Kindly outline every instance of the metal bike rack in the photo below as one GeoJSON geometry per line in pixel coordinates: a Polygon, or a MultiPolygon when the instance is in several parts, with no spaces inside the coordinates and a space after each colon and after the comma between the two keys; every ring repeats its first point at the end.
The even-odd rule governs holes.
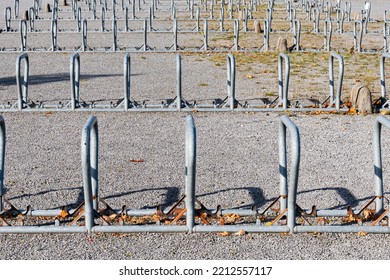
{"type": "Polygon", "coordinates": [[[88,30],[87,27],[87,19],[85,19],[83,20],[82,37],[82,51],[86,51],[88,50],[87,35],[88,30]]]}
{"type": "Polygon", "coordinates": [[[355,21],[354,24],[354,30],[353,34],[354,38],[354,49],[358,52],[360,53],[362,51],[362,47],[363,33],[364,33],[363,28],[363,21],[355,21]],[[357,25],[361,26],[360,27],[359,32],[357,30],[357,25]]]}
{"type": "Polygon", "coordinates": [[[113,42],[112,49],[113,51],[117,51],[119,48],[117,42],[117,22],[115,18],[112,22],[113,42]]]}
{"type": "Polygon", "coordinates": [[[386,58],[390,58],[390,54],[388,52],[384,52],[381,57],[380,62],[380,76],[381,94],[381,98],[380,103],[384,105],[380,106],[383,108],[381,109],[390,108],[390,101],[387,99],[386,94],[386,77],[385,72],[386,74],[385,68],[385,64],[386,58]]]}
{"type": "Polygon", "coordinates": [[[6,7],[4,12],[5,22],[5,31],[7,32],[12,30],[11,27],[11,7],[6,7]]]}
{"type": "Polygon", "coordinates": [[[34,11],[34,15],[33,15],[35,19],[39,19],[39,16],[40,4],[38,0],[34,0],[33,5],[34,11]]]}
{"type": "Polygon", "coordinates": [[[0,213],[4,211],[4,196],[5,192],[4,185],[4,167],[5,159],[6,131],[4,118],[0,115],[0,213]]]}
{"type": "Polygon", "coordinates": [[[105,30],[105,26],[104,28],[105,24],[105,11],[106,11],[104,7],[102,7],[101,10],[101,32],[104,32],[105,30]]]}
{"type": "Polygon", "coordinates": [[[317,33],[321,32],[319,30],[320,14],[320,9],[316,8],[318,9],[314,9],[314,31],[312,32],[317,33]]]}
{"type": "Polygon", "coordinates": [[[79,6],[77,13],[77,31],[80,32],[81,32],[82,28],[82,12],[80,7],[79,6]]]}
{"type": "Polygon", "coordinates": [[[383,172],[382,165],[381,142],[381,131],[383,126],[390,128],[390,120],[382,116],[378,116],[374,122],[373,137],[374,172],[374,191],[375,195],[360,209],[354,209],[350,206],[345,210],[317,210],[314,205],[310,211],[304,210],[297,206],[299,216],[305,221],[300,225],[296,225],[294,229],[294,233],[314,232],[321,233],[325,232],[342,233],[360,232],[369,233],[390,233],[390,226],[389,201],[386,197],[387,204],[385,208],[385,199],[383,189],[383,172]],[[346,218],[345,222],[341,219],[341,224],[336,221],[330,222],[327,218],[346,218]],[[317,222],[309,222],[308,218],[317,219],[317,222]]]}
{"type": "Polygon", "coordinates": [[[59,49],[58,46],[57,38],[58,34],[58,29],[57,20],[53,19],[51,23],[51,50],[54,51],[58,50],[59,49]]]}
{"type": "MultiPolygon", "coordinates": [[[[70,33],[81,32],[82,28],[82,22],[81,15],[77,12],[84,10],[86,14],[83,15],[86,19],[95,21],[100,20],[102,25],[100,29],[92,29],[88,32],[97,33],[105,31],[104,21],[117,21],[119,27],[124,21],[124,29],[118,29],[118,32],[126,32],[130,36],[143,31],[138,27],[130,30],[130,23],[135,23],[141,20],[147,19],[148,23],[148,32],[153,32],[161,34],[166,33],[170,33],[170,28],[163,27],[159,28],[159,24],[163,22],[168,23],[164,17],[156,17],[154,13],[170,13],[173,19],[177,19],[177,23],[181,25],[181,21],[194,22],[194,28],[187,30],[178,30],[177,35],[193,32],[202,34],[205,40],[205,36],[200,27],[199,23],[201,14],[199,9],[204,9],[203,5],[198,6],[192,1],[181,3],[171,1],[170,5],[167,3],[160,3],[153,1],[147,4],[143,2],[142,14],[138,20],[133,13],[133,19],[129,19],[129,14],[130,4],[123,9],[123,16],[117,16],[111,6],[109,10],[112,11],[114,16],[106,17],[103,13],[98,20],[95,13],[99,3],[95,1],[89,1],[85,2],[72,1],[72,6],[68,9],[57,9],[58,1],[56,1],[53,8],[52,18],[40,18],[35,20],[42,22],[47,22],[56,18],[59,25],[61,21],[71,21],[76,19],[77,30],[71,28],[59,29],[59,33],[70,33]],[[176,11],[185,12],[190,11],[190,17],[176,17],[176,11]],[[161,8],[157,8],[160,4],[161,8]]],[[[273,17],[274,5],[280,5],[285,4],[288,18],[276,19],[277,20],[286,21],[290,23],[290,29],[294,29],[294,22],[298,17],[298,13],[310,13],[314,9],[314,30],[309,32],[319,33],[321,18],[321,12],[325,13],[330,10],[330,3],[322,5],[320,1],[313,6],[302,1],[294,6],[290,0],[283,3],[269,1],[266,10],[266,17],[265,29],[264,36],[264,42],[269,42],[269,36],[271,32],[276,33],[288,32],[288,30],[275,30],[271,28],[273,17]]],[[[210,6],[219,11],[219,15],[216,20],[214,15],[210,15],[207,20],[220,23],[218,28],[213,27],[208,29],[208,32],[232,32],[227,27],[227,21],[235,21],[232,10],[234,5],[230,0],[225,3],[221,3],[221,7],[215,8],[215,1],[210,2],[210,6]],[[229,16],[226,16],[226,11],[229,11],[229,16]],[[228,6],[227,10],[224,9],[228,6]]],[[[256,2],[251,0],[244,3],[237,3],[235,9],[240,12],[242,16],[242,25],[241,32],[254,32],[247,29],[248,19],[253,18],[253,10],[257,8],[256,2]],[[243,7],[237,8],[242,4],[243,7]]],[[[345,31],[348,33],[352,30],[344,30],[344,20],[347,20],[347,11],[350,7],[350,3],[346,3],[346,7],[344,10],[337,2],[335,8],[336,14],[336,18],[331,20],[327,19],[329,25],[334,22],[337,24],[337,32],[341,34],[345,31]]],[[[166,46],[161,49],[149,48],[140,48],[133,46],[124,46],[119,47],[117,51],[175,51],[174,48],[166,46]]],[[[187,51],[204,51],[210,49],[204,46],[202,47],[192,47],[181,46],[180,50],[187,51]]],[[[44,33],[51,32],[51,26],[41,29],[33,30],[32,23],[30,20],[30,31],[34,31],[36,35],[44,33]]],[[[112,46],[102,46],[90,49],[94,51],[114,51],[112,46]]],[[[31,45],[31,49],[35,51],[47,51],[47,47],[31,45]]],[[[20,46],[16,46],[12,48],[4,48],[0,51],[16,51],[20,46]]],[[[212,49],[218,51],[226,50],[225,46],[216,46],[212,49]]],[[[355,37],[354,41],[355,49],[358,50],[357,33],[355,29],[355,37]]],[[[61,51],[73,51],[79,47],[75,46],[72,48],[61,48],[61,51]]],[[[100,5],[102,13],[106,12],[104,0],[100,5]]],[[[245,50],[259,50],[256,46],[246,47],[245,50]]],[[[265,44],[261,49],[264,51],[269,51],[269,45],[265,44]]],[[[278,7],[276,16],[280,17],[280,7],[278,7]]],[[[380,52],[375,47],[369,51],[376,52],[380,52]]],[[[137,3],[131,4],[134,11],[137,3]]],[[[116,12],[120,9],[119,5],[116,5],[116,12]]],[[[376,35],[376,30],[368,35],[376,35]]],[[[363,30],[365,22],[363,20],[362,25],[363,30]]],[[[8,31],[20,31],[11,29],[8,31]]],[[[310,14],[308,20],[312,18],[310,14]]],[[[10,24],[14,20],[10,19],[10,24]]],[[[35,9],[39,10],[39,6],[35,9]]],[[[233,26],[236,22],[232,22],[233,26]]],[[[312,51],[320,51],[316,49],[312,51]]]]}
{"type": "MultiPolygon", "coordinates": [[[[267,98],[260,98],[261,103],[251,103],[246,100],[237,100],[235,96],[236,84],[236,70],[235,59],[232,54],[227,55],[227,96],[223,99],[215,98],[211,104],[204,104],[198,103],[196,99],[188,103],[181,95],[181,82],[182,78],[181,65],[181,57],[177,56],[176,60],[177,90],[176,97],[167,99],[159,104],[148,103],[147,100],[137,102],[130,98],[130,81],[130,58],[129,53],[125,54],[124,66],[125,92],[125,97],[122,102],[119,97],[117,103],[110,102],[106,104],[97,104],[94,100],[89,103],[79,103],[79,85],[78,80],[71,79],[72,97],[70,101],[60,102],[57,104],[49,104],[46,102],[36,102],[32,101],[28,106],[20,106],[18,110],[29,111],[45,111],[49,110],[68,111],[74,110],[97,111],[131,111],[135,112],[144,111],[163,111],[167,112],[176,111],[211,111],[215,112],[238,111],[282,111],[286,110],[299,111],[347,111],[348,107],[341,103],[341,94],[344,71],[344,67],[343,58],[338,54],[331,52],[329,60],[329,74],[330,94],[325,101],[321,102],[316,100],[310,99],[310,106],[305,102],[298,100],[291,102],[288,98],[290,71],[290,61],[287,54],[280,53],[278,57],[278,97],[272,101],[267,98]],[[337,89],[335,89],[334,68],[334,61],[335,57],[339,62],[339,75],[337,89]],[[71,100],[76,100],[76,105],[70,106],[75,103],[71,100]],[[125,103],[129,105],[126,109],[125,103]],[[131,100],[126,103],[126,99],[131,100]]],[[[71,58],[71,77],[80,76],[79,63],[80,58],[78,54],[73,54],[71,58]],[[77,57],[77,61],[73,60],[77,57]]],[[[8,102],[0,106],[0,111],[15,111],[16,107],[8,102]]],[[[19,80],[23,79],[18,71],[16,75],[19,80]]],[[[21,63],[17,61],[19,69],[21,63]]],[[[28,79],[28,70],[25,79],[28,79]]],[[[18,85],[18,91],[22,91],[18,85]]],[[[26,104],[27,98],[23,99],[26,104]]]]}
{"type": "Polygon", "coordinates": [[[27,53],[22,53],[17,57],[16,62],[16,79],[18,91],[18,110],[20,111],[27,106],[28,106],[28,95],[29,73],[29,58],[27,53]],[[21,65],[24,60],[24,73],[23,78],[22,80],[21,73],[21,65]]]}
{"type": "Polygon", "coordinates": [[[299,20],[294,20],[293,26],[294,42],[294,47],[296,51],[300,51],[301,50],[300,43],[301,25],[301,21],[299,20]]]}
{"type": "Polygon", "coordinates": [[[30,32],[33,32],[35,27],[35,23],[34,8],[30,7],[29,10],[29,22],[30,32]]]}
{"type": "Polygon", "coordinates": [[[72,55],[70,59],[70,63],[71,91],[72,95],[71,96],[71,109],[74,110],[79,107],[80,107],[80,57],[78,53],[72,55]]]}
{"type": "Polygon", "coordinates": [[[299,177],[301,152],[301,141],[298,127],[286,116],[279,117],[278,145],[280,186],[278,196],[269,205],[262,209],[256,207],[223,209],[219,206],[215,209],[207,209],[196,196],[196,156],[197,152],[196,131],[193,117],[189,115],[186,119],[185,160],[185,179],[184,196],[175,203],[168,211],[159,207],[152,209],[128,209],[124,206],[120,209],[113,209],[99,195],[99,173],[98,169],[99,135],[97,117],[90,116],[82,131],[81,144],[81,154],[84,201],[75,209],[65,206],[60,208],[45,210],[34,209],[18,210],[6,199],[3,186],[6,137],[4,119],[0,115],[0,233],[92,233],[105,232],[109,233],[152,232],[177,232],[194,233],[217,232],[237,232],[242,231],[250,233],[287,233],[292,234],[308,232],[331,232],[348,233],[355,232],[378,233],[390,233],[390,222],[389,200],[384,197],[381,137],[382,126],[390,128],[390,120],[381,115],[375,120],[373,132],[374,176],[374,196],[360,209],[349,208],[338,210],[325,209],[321,210],[314,206],[310,210],[302,209],[297,203],[297,193],[299,177]],[[43,225],[23,225],[24,219],[46,216],[48,222],[43,225]],[[240,215],[239,223],[224,224],[224,215],[240,215]],[[131,217],[149,217],[150,222],[138,223],[132,222],[131,217]],[[291,160],[287,160],[287,130],[290,135],[291,160]]]}
{"type": "Polygon", "coordinates": [[[330,20],[325,20],[324,23],[324,50],[328,52],[331,51],[331,41],[333,28],[332,21],[330,20]],[[328,27],[329,25],[329,29],[328,27]]]}
{"type": "Polygon", "coordinates": [[[234,43],[233,48],[236,52],[237,51],[240,49],[239,42],[239,22],[240,21],[236,20],[234,22],[234,43]]]}
{"type": "Polygon", "coordinates": [[[264,20],[264,43],[263,48],[264,46],[264,51],[268,51],[269,49],[270,26],[268,20],[264,20]]]}
{"type": "Polygon", "coordinates": [[[282,106],[283,110],[286,110],[289,104],[288,97],[289,84],[290,70],[290,60],[287,54],[281,53],[280,53],[278,57],[278,75],[279,101],[278,106],[282,106]],[[283,62],[284,61],[285,68],[284,75],[284,79],[283,76],[283,62]]]}
{"type": "Polygon", "coordinates": [[[22,52],[26,51],[27,49],[27,24],[26,20],[21,20],[20,23],[20,30],[21,42],[21,46],[20,48],[22,52]]]}
{"type": "Polygon", "coordinates": [[[337,111],[340,111],[341,103],[341,98],[342,86],[344,74],[344,61],[342,56],[332,51],[330,54],[329,65],[329,73],[330,95],[329,94],[330,103],[329,108],[333,105],[335,105],[337,111]],[[339,64],[339,74],[337,90],[337,94],[335,94],[335,90],[334,89],[335,85],[334,74],[334,61],[335,57],[338,60],[339,64]]]}
{"type": "Polygon", "coordinates": [[[20,8],[19,0],[14,0],[14,17],[16,20],[19,16],[19,6],[20,8]]]}
{"type": "Polygon", "coordinates": [[[201,220],[205,225],[195,225],[192,231],[197,233],[206,232],[236,232],[241,231],[257,233],[264,232],[294,233],[294,229],[296,224],[296,199],[299,175],[300,155],[300,139],[299,130],[293,122],[286,116],[282,116],[279,120],[279,133],[278,137],[279,153],[279,158],[280,194],[269,206],[264,209],[259,209],[253,208],[246,211],[243,209],[217,209],[215,214],[211,214],[215,211],[205,209],[207,213],[211,216],[218,214],[223,215],[224,213],[237,214],[245,216],[251,216],[256,217],[256,222],[251,224],[244,223],[239,225],[235,224],[231,225],[211,224],[207,219],[201,220]],[[287,151],[286,147],[287,141],[287,130],[289,130],[291,139],[291,163],[290,172],[287,171],[287,151]],[[282,221],[285,216],[286,220],[282,221]]]}

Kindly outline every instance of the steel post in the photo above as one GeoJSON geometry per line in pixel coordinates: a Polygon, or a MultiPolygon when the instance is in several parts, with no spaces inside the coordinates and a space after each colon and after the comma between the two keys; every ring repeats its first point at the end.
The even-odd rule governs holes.
{"type": "Polygon", "coordinates": [[[4,185],[4,175],[5,157],[6,137],[6,130],[4,118],[0,115],[0,213],[5,210],[4,209],[4,196],[5,192],[4,185]]]}
{"type": "Polygon", "coordinates": [[[336,105],[336,109],[338,112],[340,111],[341,99],[342,86],[344,73],[344,61],[342,56],[332,51],[330,54],[329,63],[329,74],[330,94],[330,98],[331,104],[335,104],[336,105]],[[339,62],[339,77],[338,82],[337,93],[335,96],[334,83],[335,85],[334,76],[334,58],[336,58],[339,62]]]}
{"type": "Polygon", "coordinates": [[[188,233],[192,233],[195,225],[195,193],[196,171],[196,130],[193,118],[190,114],[186,119],[186,149],[185,160],[186,164],[185,169],[185,196],[186,218],[186,224],[188,228],[188,233]]]}
{"type": "Polygon", "coordinates": [[[85,222],[85,226],[88,232],[90,232],[94,224],[94,213],[98,208],[98,125],[97,118],[93,116],[90,116],[82,132],[81,148],[83,179],[84,200],[85,214],[84,212],[85,222]]]}
{"type": "Polygon", "coordinates": [[[16,62],[16,79],[18,91],[18,110],[20,111],[24,108],[27,103],[28,95],[29,71],[29,58],[27,53],[22,53],[17,57],[16,62]],[[22,80],[21,73],[21,64],[23,60],[24,62],[24,75],[22,80]]]}
{"type": "Polygon", "coordinates": [[[71,56],[70,61],[70,75],[71,81],[70,79],[71,85],[71,104],[72,110],[74,110],[79,107],[80,103],[80,56],[77,52],[71,56]]]}
{"type": "Polygon", "coordinates": [[[131,82],[130,84],[131,78],[131,60],[130,53],[126,53],[124,57],[124,107],[125,111],[128,111],[131,98],[131,82]]]}
{"type": "Polygon", "coordinates": [[[280,53],[278,57],[278,78],[279,100],[279,104],[282,104],[283,109],[285,110],[287,109],[288,101],[289,82],[290,74],[290,60],[288,55],[284,53],[280,53]],[[285,69],[284,78],[283,75],[283,62],[284,60],[285,69]]]}

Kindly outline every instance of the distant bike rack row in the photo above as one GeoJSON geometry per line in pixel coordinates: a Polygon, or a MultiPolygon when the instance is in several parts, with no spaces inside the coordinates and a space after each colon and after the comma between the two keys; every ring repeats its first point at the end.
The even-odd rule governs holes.
{"type": "Polygon", "coordinates": [[[6,136],[4,119],[0,115],[0,233],[103,233],[166,232],[198,233],[211,232],[283,233],[322,232],[338,232],[390,233],[390,224],[389,200],[384,197],[381,145],[381,133],[382,127],[390,128],[390,120],[381,115],[375,120],[373,141],[374,155],[374,195],[362,209],[328,210],[321,210],[313,206],[310,210],[302,209],[297,203],[297,196],[301,151],[299,128],[286,116],[279,117],[279,133],[278,137],[280,189],[278,197],[262,210],[256,207],[223,209],[219,206],[215,209],[207,209],[196,196],[196,156],[197,152],[196,129],[192,115],[186,117],[185,156],[184,176],[185,180],[184,195],[169,210],[158,207],[154,209],[127,209],[125,205],[120,209],[114,209],[103,199],[99,197],[99,180],[98,163],[99,143],[98,122],[96,117],[90,116],[82,131],[81,146],[83,189],[83,202],[76,208],[62,207],[57,209],[35,210],[29,206],[24,210],[20,210],[13,206],[5,197],[4,185],[5,151],[6,136]],[[291,139],[291,159],[287,161],[287,130],[291,139]],[[45,224],[31,225],[33,218],[45,218],[45,224]],[[291,167],[286,166],[290,161],[291,167]]]}
{"type": "Polygon", "coordinates": [[[124,79],[124,93],[123,98],[118,98],[116,102],[112,101],[106,104],[82,101],[80,93],[80,54],[76,53],[70,57],[70,78],[71,92],[70,99],[61,101],[55,104],[50,104],[46,101],[32,101],[28,99],[30,62],[28,53],[24,52],[16,58],[16,74],[18,101],[14,103],[10,101],[0,104],[0,111],[83,111],[126,111],[130,112],[149,111],[225,111],[282,111],[286,110],[299,111],[348,111],[348,107],[343,104],[341,100],[342,87],[344,72],[344,62],[342,56],[334,52],[330,52],[329,65],[329,75],[330,95],[323,101],[309,99],[310,105],[299,100],[291,102],[288,97],[290,73],[290,60],[288,54],[280,53],[278,57],[278,96],[272,100],[265,98],[260,98],[255,102],[246,100],[240,101],[236,99],[236,66],[235,57],[231,54],[227,54],[227,96],[223,99],[211,97],[212,102],[202,104],[195,100],[190,101],[183,98],[182,89],[182,59],[180,54],[176,54],[176,96],[166,98],[158,104],[145,101],[136,101],[131,93],[131,58],[129,52],[124,55],[124,79]],[[334,77],[334,59],[338,60],[339,68],[339,75],[337,81],[334,77]],[[22,76],[23,64],[25,69],[22,76]],[[334,89],[337,82],[337,90],[334,89]]]}
{"type": "MultiPolygon", "coordinates": [[[[216,51],[229,49],[245,51],[238,45],[239,32],[248,32],[248,19],[253,19],[252,13],[258,1],[248,1],[249,7],[243,8],[242,29],[238,19],[234,19],[232,11],[233,1],[221,2],[220,19],[213,16],[214,7],[213,0],[210,3],[210,18],[200,18],[200,6],[194,8],[194,1],[188,1],[188,7],[191,17],[187,19],[176,18],[176,3],[171,4],[173,25],[168,29],[156,30],[153,26],[153,21],[162,21],[155,16],[156,8],[159,4],[158,1],[152,1],[151,6],[147,8],[148,16],[144,18],[136,18],[135,13],[135,5],[132,5],[132,17],[129,16],[129,8],[122,4],[121,8],[124,12],[124,18],[117,17],[115,7],[115,0],[112,4],[113,18],[106,19],[107,4],[103,2],[99,3],[95,1],[86,3],[88,7],[87,11],[93,10],[93,18],[82,18],[82,10],[77,1],[72,1],[71,11],[78,25],[72,30],[58,30],[57,26],[59,19],[58,1],[54,1],[53,10],[51,19],[44,19],[51,21],[50,28],[52,47],[36,46],[26,46],[28,30],[36,35],[43,32],[35,28],[35,21],[42,20],[37,17],[38,4],[30,8],[29,29],[26,21],[20,20],[19,29],[21,40],[21,48],[15,47],[0,48],[0,51],[16,51],[20,50],[47,51],[72,51],[76,50],[89,51],[154,51],[165,52],[182,50],[203,51],[212,49],[216,51]],[[105,32],[102,34],[107,34],[105,24],[106,20],[112,20],[112,27],[111,31],[113,40],[112,46],[87,47],[88,33],[105,32]],[[211,48],[208,44],[208,37],[210,32],[234,32],[234,41],[231,47],[217,47],[211,48]],[[158,33],[168,35],[173,34],[173,47],[166,46],[159,49],[147,45],[147,36],[152,33],[158,33]],[[142,46],[118,45],[118,33],[143,33],[144,44],[142,46]],[[204,46],[177,46],[178,34],[195,33],[203,36],[204,46]],[[57,45],[58,34],[69,33],[81,33],[82,46],[68,47],[57,45]],[[194,21],[196,26],[187,30],[178,29],[179,21],[194,21]],[[92,30],[87,29],[88,20],[101,22],[101,28],[92,30]],[[142,22],[142,26],[135,30],[129,29],[129,21],[142,22]],[[219,22],[218,30],[209,30],[208,23],[214,21],[219,22]],[[224,29],[224,21],[232,21],[233,28],[229,30],[224,29]],[[96,8],[99,4],[102,8],[99,21],[96,16],[96,8]],[[117,21],[125,21],[125,27],[121,30],[117,26],[117,21]],[[229,17],[225,18],[224,5],[230,8],[229,17]],[[203,20],[203,29],[200,27],[203,20]]],[[[336,18],[332,20],[329,3],[309,3],[303,0],[300,4],[301,10],[307,14],[307,20],[311,22],[313,16],[314,27],[313,34],[319,34],[320,21],[324,21],[324,46],[312,49],[300,46],[301,31],[301,20],[297,19],[296,10],[291,1],[285,1],[287,9],[287,20],[290,24],[290,29],[285,32],[293,31],[294,44],[290,51],[330,51],[333,28],[333,24],[337,24],[337,33],[345,33],[344,26],[344,19],[353,23],[353,36],[354,52],[378,52],[388,50],[388,43],[389,30],[386,16],[388,11],[385,11],[385,19],[383,29],[383,47],[378,47],[367,49],[362,48],[363,34],[368,34],[367,27],[371,19],[369,19],[371,5],[361,12],[361,20],[351,21],[350,17],[351,3],[347,2],[344,9],[340,7],[340,2],[336,7],[336,18]],[[321,13],[326,15],[325,20],[320,18],[321,13]]],[[[272,26],[273,19],[272,14],[274,7],[274,1],[268,1],[267,15],[264,24],[264,42],[262,46],[246,48],[247,49],[270,51],[269,39],[271,34],[277,34],[272,26]]],[[[5,20],[5,27],[4,32],[12,32],[19,31],[11,28],[12,16],[11,7],[6,7],[4,12],[5,20]]],[[[19,2],[15,1],[15,12],[14,20],[18,20],[16,13],[16,8],[19,2]]],[[[240,0],[235,4],[240,7],[240,0]]]]}

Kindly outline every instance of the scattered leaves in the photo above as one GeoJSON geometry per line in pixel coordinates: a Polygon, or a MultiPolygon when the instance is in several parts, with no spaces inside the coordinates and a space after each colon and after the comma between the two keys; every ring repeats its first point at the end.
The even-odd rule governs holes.
{"type": "Polygon", "coordinates": [[[240,220],[240,216],[236,214],[228,214],[223,216],[224,220],[224,223],[227,224],[231,224],[235,223],[239,218],[240,220]]]}

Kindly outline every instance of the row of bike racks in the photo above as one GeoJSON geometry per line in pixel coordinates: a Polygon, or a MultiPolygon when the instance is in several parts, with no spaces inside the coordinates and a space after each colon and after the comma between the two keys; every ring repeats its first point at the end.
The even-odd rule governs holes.
{"type": "MultiPolygon", "coordinates": [[[[329,62],[329,76],[330,94],[324,101],[309,99],[310,105],[301,100],[289,101],[290,59],[288,55],[284,53],[278,54],[278,96],[273,99],[259,97],[256,101],[238,100],[236,96],[236,62],[233,54],[227,54],[227,95],[223,99],[215,97],[211,103],[200,103],[196,100],[187,100],[183,97],[182,88],[182,58],[180,54],[176,54],[176,96],[164,97],[164,101],[157,103],[150,103],[145,100],[136,100],[136,95],[131,93],[131,60],[130,53],[125,53],[123,65],[124,96],[118,98],[116,102],[111,101],[107,104],[98,103],[93,101],[88,102],[81,100],[80,75],[80,53],[71,54],[70,61],[70,84],[71,90],[70,99],[51,104],[50,101],[34,101],[29,98],[30,59],[27,52],[23,52],[16,59],[17,102],[9,100],[0,105],[0,111],[4,112],[11,111],[126,111],[130,112],[149,111],[213,111],[217,112],[236,111],[283,111],[287,110],[296,111],[335,111],[339,112],[348,111],[348,107],[344,105],[341,99],[344,70],[344,61],[342,55],[330,51],[329,62]],[[335,59],[338,63],[338,77],[336,80],[334,75],[335,59]]],[[[383,74],[381,79],[382,87],[382,96],[381,103],[386,102],[384,59],[390,55],[386,53],[382,57],[381,70],[383,74]]]]}
{"type": "MultiPolygon", "coordinates": [[[[106,18],[107,4],[103,0],[101,4],[96,1],[86,2],[88,10],[83,10],[77,5],[78,1],[72,1],[71,10],[61,10],[62,14],[66,11],[74,16],[68,20],[76,20],[76,25],[74,29],[58,29],[58,22],[67,20],[59,17],[58,0],[54,0],[52,15],[50,19],[40,19],[37,13],[39,9],[38,2],[34,0],[34,7],[30,8],[29,24],[24,20],[20,20],[15,16],[15,20],[19,21],[19,29],[11,29],[12,16],[11,7],[5,8],[5,33],[11,33],[19,32],[21,39],[21,47],[2,47],[2,51],[32,50],[37,51],[72,51],[76,50],[91,51],[173,51],[183,50],[203,51],[212,49],[208,44],[209,32],[233,33],[233,42],[230,48],[236,51],[241,50],[248,50],[248,48],[241,48],[238,43],[239,33],[243,32],[247,34],[255,32],[248,29],[248,20],[253,20],[253,11],[257,9],[257,1],[252,0],[247,1],[248,7],[242,8],[239,0],[235,3],[231,0],[227,3],[220,1],[219,18],[214,19],[214,0],[210,0],[210,18],[201,17],[202,2],[195,8],[194,0],[187,1],[191,16],[184,18],[177,17],[176,3],[171,1],[172,16],[168,19],[164,18],[157,19],[155,13],[159,4],[158,0],[153,0],[148,8],[144,18],[137,18],[135,11],[135,1],[131,5],[132,14],[129,16],[130,7],[122,5],[125,16],[119,17],[116,13],[115,0],[112,3],[112,17],[106,18]],[[51,47],[37,46],[27,46],[27,32],[38,34],[51,32],[51,47]],[[101,34],[112,33],[112,46],[88,47],[88,33],[96,33],[101,34]],[[174,45],[158,49],[148,45],[148,37],[155,33],[172,36],[174,45]],[[82,45],[71,48],[58,45],[58,34],[66,34],[69,33],[80,33],[82,45]],[[203,46],[178,46],[178,35],[187,33],[193,33],[203,36],[203,46]],[[118,43],[118,34],[131,34],[135,35],[143,32],[143,46],[128,45],[132,40],[123,40],[121,47],[118,43]],[[46,30],[35,29],[35,22],[50,20],[50,28],[46,30]],[[156,22],[169,23],[170,28],[157,29],[154,24],[156,22]],[[233,8],[236,8],[235,12],[242,11],[242,19],[235,19],[233,15],[233,8]],[[96,23],[100,21],[100,28],[88,28],[88,22],[96,23]],[[96,10],[99,3],[101,7],[100,18],[96,16],[96,10]],[[218,28],[209,28],[209,22],[213,23],[217,22],[218,28]],[[90,13],[92,8],[93,17],[82,16],[82,13],[90,13]],[[111,21],[111,28],[107,29],[106,22],[111,21]],[[229,16],[225,16],[225,7],[228,7],[229,16]],[[122,28],[118,28],[118,22],[124,22],[122,28]],[[234,27],[226,29],[226,23],[234,27]],[[193,22],[194,26],[187,26],[193,22]]],[[[295,9],[291,1],[285,1],[287,13],[287,17],[279,20],[273,19],[275,1],[269,1],[264,21],[263,45],[259,44],[255,50],[270,51],[270,36],[292,32],[294,40],[292,51],[331,51],[332,33],[344,34],[351,33],[353,37],[354,50],[358,52],[387,51],[389,31],[387,17],[388,11],[384,12],[383,36],[384,40],[383,48],[378,46],[373,49],[362,48],[363,35],[368,33],[368,23],[373,20],[369,18],[371,7],[371,3],[367,2],[359,20],[350,20],[351,2],[346,3],[343,9],[339,0],[333,8],[328,2],[324,3],[313,1],[301,1],[295,9]],[[323,27],[324,45],[316,49],[302,46],[300,40],[302,31],[306,34],[320,34],[320,24],[323,20],[323,27]],[[307,13],[306,21],[313,21],[313,28],[309,30],[302,30],[302,20],[297,18],[297,10],[301,6],[301,12],[307,13]],[[278,23],[284,22],[288,24],[287,30],[277,31],[273,26],[278,23]],[[353,30],[345,31],[344,21],[352,22],[353,30]],[[332,10],[336,11],[336,18],[331,18],[332,10]],[[334,32],[333,24],[337,24],[337,28],[334,32]]],[[[225,50],[230,47],[214,47],[213,50],[223,49],[225,50]]]]}
{"type": "Polygon", "coordinates": [[[340,232],[390,233],[389,217],[389,200],[384,196],[381,145],[381,135],[382,127],[390,128],[390,120],[381,115],[375,120],[373,134],[374,168],[374,195],[362,208],[356,209],[349,208],[335,210],[327,209],[321,210],[314,206],[310,209],[303,209],[297,203],[297,194],[301,154],[301,140],[298,127],[286,116],[280,117],[278,138],[280,187],[278,196],[264,208],[237,208],[223,209],[219,206],[214,209],[207,209],[196,196],[196,156],[197,152],[196,129],[192,115],[186,117],[185,158],[184,176],[185,180],[184,195],[167,210],[160,207],[153,209],[128,209],[125,205],[120,209],[114,209],[103,199],[99,195],[99,178],[98,165],[99,143],[98,122],[96,117],[91,116],[82,130],[81,145],[83,188],[83,202],[76,208],[65,206],[55,209],[43,210],[30,208],[19,210],[5,198],[4,186],[5,150],[6,139],[4,118],[0,118],[0,233],[87,233],[176,232],[190,233],[213,232],[237,232],[241,231],[257,233],[265,232],[269,233],[340,232]],[[289,133],[290,141],[291,160],[287,160],[287,137],[289,133]],[[35,218],[42,222],[34,224],[35,218]],[[291,166],[286,166],[289,161],[291,166]]]}

